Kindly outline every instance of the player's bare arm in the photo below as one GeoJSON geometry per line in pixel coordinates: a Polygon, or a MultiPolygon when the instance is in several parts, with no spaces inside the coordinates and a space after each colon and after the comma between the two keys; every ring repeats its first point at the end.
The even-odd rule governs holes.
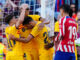
{"type": "MultiPolygon", "coordinates": [[[[21,42],[27,43],[31,41],[32,38],[33,40],[34,36],[31,34],[29,34],[27,38],[16,38],[14,35],[10,34],[9,37],[10,40],[15,40],[21,42]]],[[[40,29],[39,27],[39,31],[40,31],[44,28],[40,27],[40,26],[39,24],[40,29]]]]}
{"type": "Polygon", "coordinates": [[[17,5],[12,2],[11,0],[7,0],[8,3],[14,8],[18,7],[17,6],[17,5]]]}
{"type": "Polygon", "coordinates": [[[44,23],[40,23],[38,26],[38,29],[41,31],[43,29],[44,25],[44,23]]]}
{"type": "Polygon", "coordinates": [[[20,8],[22,9],[21,12],[20,17],[19,15],[18,22],[16,24],[17,29],[21,23],[22,24],[23,21],[25,16],[26,8],[29,6],[27,4],[23,4],[23,6],[22,4],[20,8]]]}
{"type": "Polygon", "coordinates": [[[34,38],[30,33],[27,38],[16,38],[14,35],[10,34],[9,37],[10,40],[15,40],[20,42],[29,43],[27,42],[32,41],[30,40],[34,38]]]}
{"type": "Polygon", "coordinates": [[[53,47],[54,45],[54,43],[49,43],[43,47],[46,47],[44,48],[48,50],[49,49],[53,47]]]}
{"type": "MultiPolygon", "coordinates": [[[[30,41],[32,41],[30,40],[34,38],[35,37],[31,34],[29,34],[27,38],[17,38],[13,36],[15,35],[10,34],[9,37],[10,40],[14,40],[22,42],[27,43],[30,41]]],[[[41,31],[43,29],[44,23],[42,27],[41,23],[38,27],[40,28],[37,30],[41,31]],[[40,27],[40,25],[41,25],[41,26],[40,27]]]]}

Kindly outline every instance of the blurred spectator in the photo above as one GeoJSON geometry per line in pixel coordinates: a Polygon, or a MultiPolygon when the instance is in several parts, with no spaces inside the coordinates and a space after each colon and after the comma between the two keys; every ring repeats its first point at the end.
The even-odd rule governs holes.
{"type": "Polygon", "coordinates": [[[0,5],[3,5],[1,6],[5,5],[6,1],[7,0],[0,0],[0,5]]]}
{"type": "Polygon", "coordinates": [[[6,15],[12,13],[13,11],[15,15],[16,12],[18,15],[19,11],[18,5],[20,1],[21,0],[7,0],[6,3],[4,10],[4,17],[5,19],[6,15]],[[17,3],[16,4],[16,2],[17,2],[17,3]]]}
{"type": "Polygon", "coordinates": [[[5,60],[5,58],[7,51],[6,47],[2,44],[2,40],[0,38],[0,60],[5,60]]]}
{"type": "Polygon", "coordinates": [[[80,10],[78,10],[77,15],[77,16],[76,20],[80,19],[80,10]]]}
{"type": "Polygon", "coordinates": [[[2,9],[0,9],[0,22],[2,22],[3,16],[2,9]]]}
{"type": "Polygon", "coordinates": [[[71,4],[70,6],[72,10],[72,16],[75,20],[77,16],[76,12],[77,13],[76,5],[75,4],[71,4]]]}
{"type": "Polygon", "coordinates": [[[22,1],[18,0],[10,0],[12,1],[18,6],[20,5],[18,4],[22,1]]]}

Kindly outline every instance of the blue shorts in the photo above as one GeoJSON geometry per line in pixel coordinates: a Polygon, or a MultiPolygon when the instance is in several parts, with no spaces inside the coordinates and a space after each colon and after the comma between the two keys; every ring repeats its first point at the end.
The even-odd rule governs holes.
{"type": "Polygon", "coordinates": [[[58,51],[57,51],[55,55],[54,60],[76,60],[75,57],[75,53],[64,52],[58,51]]]}

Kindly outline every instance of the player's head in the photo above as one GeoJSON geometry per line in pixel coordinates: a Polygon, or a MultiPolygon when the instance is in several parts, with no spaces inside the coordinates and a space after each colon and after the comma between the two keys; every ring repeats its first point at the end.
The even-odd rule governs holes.
{"type": "Polygon", "coordinates": [[[23,3],[20,7],[20,10],[22,10],[22,6],[23,8],[25,4],[27,6],[25,14],[27,17],[29,14],[29,5],[24,3],[24,5],[23,3]]]}
{"type": "Polygon", "coordinates": [[[61,5],[60,10],[61,16],[64,16],[64,14],[68,14],[68,16],[71,10],[69,5],[65,4],[66,5],[61,5]]]}
{"type": "Polygon", "coordinates": [[[23,25],[29,29],[32,29],[34,26],[35,21],[31,18],[31,17],[27,16],[24,18],[23,25]]]}
{"type": "Polygon", "coordinates": [[[17,19],[13,13],[12,13],[8,15],[7,15],[5,19],[5,22],[10,25],[12,25],[16,23],[17,19]]]}

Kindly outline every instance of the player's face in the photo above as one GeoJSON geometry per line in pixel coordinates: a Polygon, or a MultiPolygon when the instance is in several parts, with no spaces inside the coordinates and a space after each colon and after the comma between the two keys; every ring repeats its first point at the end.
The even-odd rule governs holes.
{"type": "Polygon", "coordinates": [[[26,10],[25,15],[28,16],[29,14],[29,6],[26,10]]]}
{"type": "Polygon", "coordinates": [[[75,4],[71,5],[71,8],[74,13],[75,11],[75,5],[73,5],[75,4]]]}
{"type": "Polygon", "coordinates": [[[16,22],[19,20],[16,18],[14,16],[10,22],[11,25],[16,24],[16,22]]]}
{"type": "Polygon", "coordinates": [[[60,9],[61,16],[63,16],[64,11],[62,10],[64,9],[60,9]]]}

